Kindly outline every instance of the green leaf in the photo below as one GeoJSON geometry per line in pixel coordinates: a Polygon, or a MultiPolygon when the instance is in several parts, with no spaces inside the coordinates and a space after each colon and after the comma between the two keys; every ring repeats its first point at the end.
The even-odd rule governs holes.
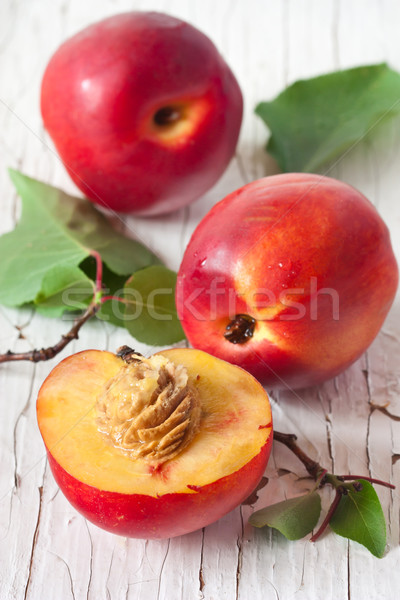
{"type": "Polygon", "coordinates": [[[274,504],[253,513],[248,522],[255,527],[261,527],[268,526],[277,529],[289,540],[296,540],[302,538],[313,530],[317,523],[321,512],[321,500],[319,495],[315,490],[310,493],[274,504]]]}
{"type": "Polygon", "coordinates": [[[15,230],[2,236],[0,240],[0,254],[2,258],[0,262],[0,303],[12,306],[19,305],[34,300],[40,292],[43,280],[47,272],[57,267],[61,271],[78,265],[88,254],[88,250],[84,248],[65,232],[64,224],[74,207],[66,202],[58,201],[55,192],[50,195],[48,204],[41,200],[43,185],[33,181],[31,186],[28,179],[12,170],[11,177],[23,201],[23,210],[21,219],[15,230]]]}
{"type": "Polygon", "coordinates": [[[26,176],[14,170],[10,170],[10,176],[22,200],[22,216],[15,230],[2,236],[0,240],[0,303],[12,306],[16,306],[33,301],[45,293],[42,288],[46,275],[51,272],[61,279],[67,279],[72,267],[77,267],[90,254],[90,250],[97,250],[107,265],[118,274],[128,276],[137,270],[159,262],[158,258],[138,242],[127,238],[115,231],[104,216],[87,200],[73,197],[56,188],[26,176]]]}
{"type": "Polygon", "coordinates": [[[283,171],[290,172],[314,172],[325,163],[335,158],[361,139],[368,133],[384,118],[392,116],[400,112],[400,74],[391,69],[385,64],[353,68],[306,80],[298,81],[286,89],[274,101],[260,103],[256,108],[256,112],[263,120],[272,132],[266,149],[276,160],[283,171]]]}
{"type": "Polygon", "coordinates": [[[125,326],[136,340],[152,345],[168,345],[182,340],[185,336],[177,315],[175,301],[176,273],[162,266],[153,266],[137,272],[127,281],[124,294],[127,303],[125,313],[125,326]]]}
{"type": "Polygon", "coordinates": [[[34,303],[38,311],[46,316],[58,317],[62,315],[64,311],[76,311],[85,308],[88,304],[93,296],[93,282],[80,268],[71,266],[60,270],[56,266],[47,272],[42,281],[42,287],[35,299],[34,303]]]}
{"type": "Polygon", "coordinates": [[[360,479],[359,481],[362,485],[362,491],[350,490],[348,494],[342,497],[336,510],[330,521],[329,525],[335,533],[355,541],[363,545],[376,557],[381,558],[384,554],[386,542],[386,526],[383,511],[378,497],[372,485],[367,481],[360,479]]]}

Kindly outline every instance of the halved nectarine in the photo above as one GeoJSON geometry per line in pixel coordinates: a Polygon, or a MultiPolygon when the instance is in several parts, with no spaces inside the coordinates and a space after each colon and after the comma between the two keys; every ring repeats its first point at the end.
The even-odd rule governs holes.
{"type": "Polygon", "coordinates": [[[206,526],[239,505],[254,489],[262,476],[268,460],[272,443],[272,421],[268,396],[262,387],[250,374],[238,367],[194,349],[169,349],[148,359],[127,351],[123,357],[105,351],[89,350],[68,357],[55,367],[41,387],[37,403],[38,422],[54,477],[68,500],[88,519],[106,530],[122,535],[141,538],[162,538],[180,535],[206,526]]]}

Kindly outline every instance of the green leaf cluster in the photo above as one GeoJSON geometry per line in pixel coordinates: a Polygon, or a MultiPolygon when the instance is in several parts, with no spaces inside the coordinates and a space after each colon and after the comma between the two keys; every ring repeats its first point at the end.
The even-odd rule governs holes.
{"type": "Polygon", "coordinates": [[[378,64],[339,71],[306,80],[297,81],[270,102],[261,102],[256,108],[256,112],[266,124],[271,134],[266,149],[276,160],[284,172],[314,172],[343,153],[375,129],[380,122],[400,112],[400,74],[389,68],[387,64],[378,64]]]}
{"type": "Polygon", "coordinates": [[[96,264],[92,254],[93,250],[99,254],[103,264],[103,294],[124,298],[134,293],[140,308],[136,307],[134,319],[131,302],[121,303],[116,300],[104,302],[98,314],[99,318],[127,328],[131,333],[140,332],[139,340],[149,344],[164,345],[183,339],[184,335],[176,314],[174,301],[176,276],[162,265],[158,257],[142,244],[115,231],[105,216],[85,199],[71,196],[52,186],[26,176],[16,170],[10,170],[10,176],[22,201],[22,214],[15,230],[0,237],[0,304],[8,306],[34,305],[39,312],[48,316],[59,317],[66,311],[78,311],[87,307],[92,300],[95,289],[96,264]]]}
{"type": "MultiPolygon", "coordinates": [[[[382,508],[378,497],[372,485],[367,481],[361,479],[357,481],[361,489],[357,491],[351,484],[346,486],[347,493],[342,495],[338,505],[329,521],[329,525],[334,532],[341,536],[355,541],[365,546],[374,556],[381,558],[384,554],[386,542],[386,526],[382,508]]],[[[315,489],[307,494],[280,502],[254,512],[248,522],[255,527],[261,528],[266,526],[279,530],[288,540],[297,540],[307,535],[316,527],[321,511],[321,502],[319,494],[315,489]]]]}

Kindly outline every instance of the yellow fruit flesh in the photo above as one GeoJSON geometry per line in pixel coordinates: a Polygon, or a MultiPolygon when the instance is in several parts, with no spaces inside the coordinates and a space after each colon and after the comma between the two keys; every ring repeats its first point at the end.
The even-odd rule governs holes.
{"type": "Polygon", "coordinates": [[[73,355],[59,364],[44,383],[39,393],[37,409],[39,426],[47,448],[59,464],[75,478],[98,489],[129,494],[136,493],[155,496],[170,493],[192,491],[187,486],[201,487],[237,471],[257,455],[271,434],[271,410],[266,393],[257,381],[241,369],[197,350],[172,349],[161,353],[170,360],[187,368],[192,383],[198,390],[201,399],[202,413],[200,429],[190,444],[177,456],[158,468],[144,459],[133,460],[115,449],[98,430],[95,405],[106,381],[114,377],[123,364],[123,360],[108,352],[92,350],[73,355]]]}

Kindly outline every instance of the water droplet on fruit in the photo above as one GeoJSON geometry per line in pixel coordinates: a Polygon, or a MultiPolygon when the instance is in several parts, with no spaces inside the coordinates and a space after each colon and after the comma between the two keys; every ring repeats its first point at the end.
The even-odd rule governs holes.
{"type": "Polygon", "coordinates": [[[293,270],[293,264],[291,260],[289,259],[284,259],[278,263],[279,268],[280,268],[286,271],[291,271],[292,268],[293,270]]]}

